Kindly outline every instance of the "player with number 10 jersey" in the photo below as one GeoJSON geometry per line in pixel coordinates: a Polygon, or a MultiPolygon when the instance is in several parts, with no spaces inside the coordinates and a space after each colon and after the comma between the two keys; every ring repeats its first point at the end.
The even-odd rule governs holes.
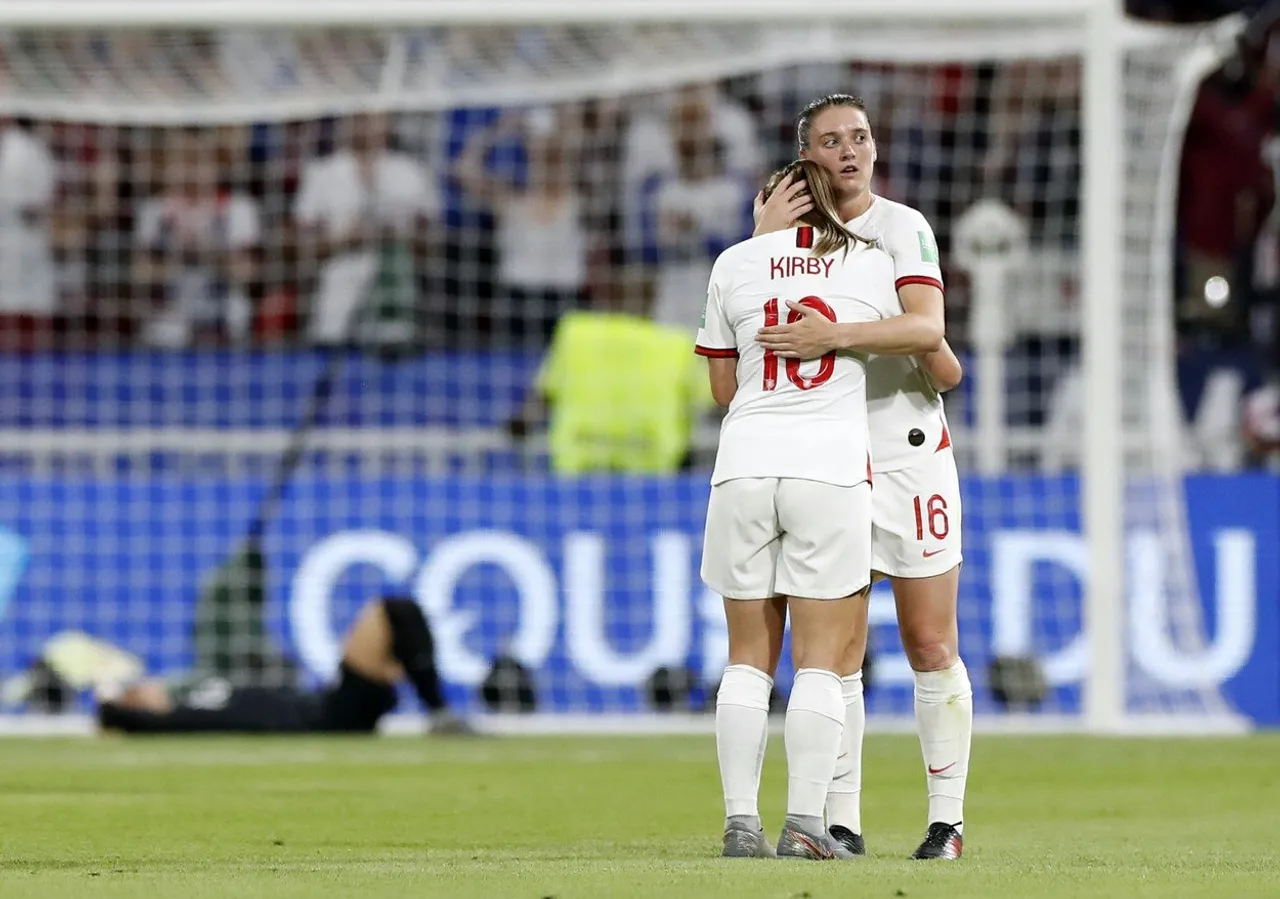
{"type": "MultiPolygon", "coordinates": [[[[849,489],[867,483],[872,475],[864,359],[832,351],[813,361],[787,360],[761,348],[755,339],[758,329],[799,317],[788,302],[812,309],[837,322],[872,322],[897,313],[892,258],[873,245],[857,241],[846,255],[813,256],[814,228],[803,226],[746,240],[724,252],[716,262],[709,287],[705,318],[699,331],[696,352],[710,358],[736,358],[737,388],[723,422],[712,480],[713,492],[702,571],[709,585],[728,598],[757,599],[779,594],[822,598],[847,597],[867,584],[871,559],[860,551],[852,554],[839,550],[852,542],[841,534],[870,533],[869,519],[824,519],[819,509],[804,510],[808,526],[832,531],[823,553],[830,565],[812,565],[801,580],[784,553],[778,561],[777,583],[759,555],[766,548],[727,529],[717,501],[725,486],[739,479],[796,479],[849,489]]],[[[868,494],[864,515],[871,515],[868,494]]]]}
{"type": "Polygon", "coordinates": [[[713,395],[728,411],[723,423],[708,508],[702,564],[702,579],[724,597],[730,659],[717,693],[716,736],[726,811],[723,855],[759,858],[773,853],[763,835],[757,803],[772,678],[778,663],[786,621],[790,617],[795,673],[784,726],[788,773],[787,815],[776,854],[811,859],[833,859],[842,849],[824,828],[824,804],[839,754],[843,714],[841,663],[857,636],[870,580],[872,508],[865,372],[861,356],[833,351],[805,361],[781,358],[756,342],[761,329],[812,314],[837,323],[877,322],[895,311],[892,259],[872,241],[864,240],[841,221],[827,174],[813,162],[798,161],[773,178],[801,177],[819,200],[814,215],[795,226],[745,241],[721,254],[714,267],[696,350],[707,358],[713,395]]]}

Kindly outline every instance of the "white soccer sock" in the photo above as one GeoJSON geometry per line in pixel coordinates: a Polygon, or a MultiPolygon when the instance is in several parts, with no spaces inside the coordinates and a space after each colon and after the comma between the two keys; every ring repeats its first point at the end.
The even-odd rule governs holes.
{"type": "Polygon", "coordinates": [[[958,659],[952,667],[939,671],[915,672],[915,715],[927,777],[929,823],[940,822],[960,826],[963,819],[963,802],[969,765],[973,710],[971,686],[964,663],[958,659]]]}
{"type": "Polygon", "coordinates": [[[862,780],[862,755],[866,721],[866,713],[863,693],[862,672],[841,678],[844,707],[844,720],[840,751],[826,800],[827,826],[842,826],[857,834],[861,834],[860,799],[862,780]]]}
{"type": "Polygon", "coordinates": [[[824,806],[840,748],[844,711],[840,677],[832,671],[804,668],[795,674],[784,726],[785,744],[788,768],[788,793],[787,816],[803,819],[810,827],[815,820],[820,830],[824,806]]]}
{"type": "Polygon", "coordinates": [[[726,818],[742,816],[754,819],[758,827],[758,793],[768,734],[768,710],[773,681],[766,673],[747,665],[730,665],[725,670],[717,695],[715,727],[717,750],[726,810],[726,818]]]}

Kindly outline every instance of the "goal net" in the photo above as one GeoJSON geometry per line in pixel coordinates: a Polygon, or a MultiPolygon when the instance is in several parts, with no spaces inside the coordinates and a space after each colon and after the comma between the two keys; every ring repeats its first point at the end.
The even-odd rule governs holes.
{"type": "MultiPolygon", "coordinates": [[[[1090,404],[1081,356],[1082,28],[1060,24],[877,20],[839,22],[639,22],[361,28],[11,28],[0,34],[0,560],[0,672],[21,675],[58,633],[80,631],[136,654],[153,674],[320,683],[336,671],[345,629],[364,600],[391,591],[412,595],[429,611],[451,700],[464,712],[499,703],[527,676],[537,711],[562,715],[702,710],[727,652],[719,602],[697,579],[701,533],[717,421],[706,404],[694,416],[690,470],[659,475],[557,474],[533,396],[610,369],[600,357],[567,352],[546,364],[558,321],[570,310],[640,303],[666,328],[693,336],[714,254],[751,232],[750,201],[768,173],[795,155],[794,115],[809,99],[839,91],[865,98],[879,145],[875,190],[920,209],[935,226],[947,281],[948,336],[967,363],[967,382],[946,400],[965,489],[960,645],[975,680],[978,714],[1022,712],[1078,721],[1089,666],[1081,615],[1087,554],[1081,533],[1081,435],[1090,404]],[[301,454],[282,482],[279,462],[295,443],[301,454]]],[[[1124,160],[1122,375],[1128,573],[1112,572],[1127,599],[1124,704],[1127,716],[1179,713],[1204,721],[1231,712],[1223,686],[1241,665],[1239,622],[1209,615],[1253,603],[1246,578],[1211,579],[1183,482],[1171,357],[1172,229],[1180,140],[1198,82],[1229,48],[1233,24],[1197,28],[1127,27],[1123,82],[1125,129],[1113,139],[1124,160]]],[[[875,590],[871,712],[910,715],[912,686],[887,590],[875,590]]],[[[1216,543],[1218,571],[1250,562],[1247,540],[1216,543]]],[[[15,711],[44,706],[11,694],[15,711]]]]}

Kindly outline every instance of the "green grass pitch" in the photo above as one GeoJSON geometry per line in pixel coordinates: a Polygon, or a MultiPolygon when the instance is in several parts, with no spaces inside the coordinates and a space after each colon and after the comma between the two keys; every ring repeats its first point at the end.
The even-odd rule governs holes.
{"type": "MultiPolygon", "coordinates": [[[[711,737],[612,738],[362,739],[11,740],[0,742],[0,897],[180,897],[501,897],[511,899],[626,897],[773,899],[1025,897],[1280,897],[1280,735],[1185,740],[981,737],[974,744],[964,859],[955,863],[914,863],[905,859],[924,833],[924,801],[918,747],[911,736],[874,736],[867,742],[864,814],[870,857],[856,863],[718,859],[721,806],[711,737]]],[[[781,742],[771,743],[761,809],[771,834],[780,824],[786,785],[781,742]]]]}

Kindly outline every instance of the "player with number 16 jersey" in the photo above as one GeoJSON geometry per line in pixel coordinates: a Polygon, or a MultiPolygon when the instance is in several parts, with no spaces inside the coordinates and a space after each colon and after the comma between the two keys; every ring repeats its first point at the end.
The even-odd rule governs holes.
{"type": "MultiPolygon", "coordinates": [[[[873,569],[890,576],[903,650],[915,675],[914,703],[928,794],[928,830],[913,859],[957,859],[963,852],[963,803],[968,774],[972,717],[972,687],[959,653],[958,602],[961,515],[958,479],[939,393],[956,386],[964,375],[945,338],[944,300],[939,254],[932,230],[920,212],[871,192],[878,150],[864,102],[850,94],[831,94],[812,101],[795,118],[799,157],[822,168],[835,186],[841,223],[882,246],[894,262],[894,285],[900,302],[896,314],[874,323],[834,324],[804,309],[803,319],[763,329],[758,338],[764,348],[786,358],[812,359],[832,350],[872,354],[868,366],[868,415],[874,464],[873,569]]],[[[840,663],[845,706],[842,750],[831,784],[827,808],[828,834],[853,855],[865,854],[860,812],[862,737],[866,727],[861,674],[865,645],[865,626],[840,663]]],[[[756,234],[785,231],[818,204],[807,182],[793,181],[760,195],[756,234]]]]}
{"type": "MultiPolygon", "coordinates": [[[[868,422],[876,487],[874,499],[873,571],[895,578],[926,578],[949,571],[962,562],[959,481],[941,395],[915,355],[872,355],[866,363],[868,422]]],[[[942,275],[932,230],[920,212],[877,195],[868,211],[849,223],[850,228],[878,240],[893,260],[895,291],[909,284],[924,284],[942,289],[942,275]]],[[[895,295],[893,315],[903,314],[901,300],[895,295]]]]}

